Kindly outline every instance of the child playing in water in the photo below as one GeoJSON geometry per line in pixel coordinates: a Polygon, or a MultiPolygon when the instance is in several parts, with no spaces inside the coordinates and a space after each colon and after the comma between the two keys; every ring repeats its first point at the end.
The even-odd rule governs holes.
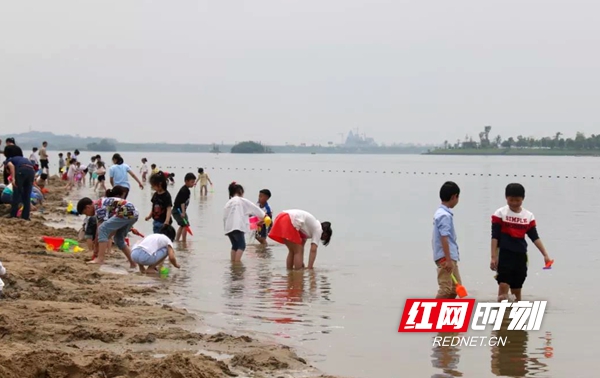
{"type": "Polygon", "coordinates": [[[63,153],[59,153],[59,176],[62,176],[64,169],[66,165],[63,155],[63,153]]]}
{"type": "Polygon", "coordinates": [[[174,180],[175,174],[173,173],[166,172],[162,172],[162,173],[167,180],[169,181],[170,185],[174,185],[175,181],[174,180]]]}
{"type": "Polygon", "coordinates": [[[177,231],[176,238],[177,243],[181,239],[185,243],[187,238],[186,226],[189,226],[189,220],[187,214],[187,210],[189,205],[191,193],[190,188],[194,186],[196,179],[195,175],[192,173],[187,173],[184,179],[184,185],[182,186],[175,199],[173,217],[179,226],[177,231]]]}
{"type": "Polygon", "coordinates": [[[72,159],[69,159],[68,163],[67,178],[67,190],[68,190],[72,189],[75,183],[75,179],[77,171],[76,160],[72,159]]]}
{"type": "Polygon", "coordinates": [[[90,187],[94,187],[97,176],[96,171],[96,164],[95,157],[91,157],[90,162],[87,167],[88,174],[89,178],[89,183],[90,187]]]}
{"type": "Polygon", "coordinates": [[[457,295],[454,283],[453,284],[452,273],[460,285],[462,283],[457,264],[459,260],[459,249],[456,240],[456,234],[453,221],[453,214],[452,210],[459,202],[460,189],[456,183],[452,182],[445,182],[440,190],[440,194],[441,204],[434,214],[433,231],[433,256],[437,269],[437,278],[438,286],[437,299],[455,299],[457,295]]]}
{"type": "MultiPolygon", "coordinates": [[[[258,202],[258,206],[265,211],[266,215],[272,219],[273,217],[271,209],[267,201],[271,198],[271,192],[267,189],[262,189],[259,193],[258,202]]],[[[258,228],[256,232],[255,238],[260,244],[265,245],[267,244],[267,235],[271,228],[264,225],[258,228]]]]}
{"type": "Polygon", "coordinates": [[[85,179],[85,173],[81,164],[79,161],[76,161],[74,165],[75,165],[76,170],[75,171],[74,181],[77,185],[80,188],[85,179]]]}
{"type": "MultiPolygon", "coordinates": [[[[97,258],[87,263],[92,264],[103,264],[106,252],[109,246],[110,235],[114,235],[114,241],[117,246],[124,254],[130,263],[130,268],[135,268],[136,264],[131,258],[131,252],[125,241],[126,236],[138,219],[139,213],[133,204],[124,199],[117,197],[104,197],[98,200],[94,201],[86,197],[80,200],[77,205],[77,213],[89,216],[96,216],[99,223],[97,234],[98,254],[97,258]]],[[[115,195],[114,190],[118,188],[115,187],[112,194],[115,195]]]]}
{"type": "Polygon", "coordinates": [[[142,177],[142,181],[145,183],[147,180],[148,171],[149,171],[146,158],[142,158],[141,163],[142,161],[142,165],[140,168],[140,173],[142,177]]]}
{"type": "Polygon", "coordinates": [[[159,233],[153,234],[145,237],[133,247],[131,254],[133,261],[138,264],[140,272],[143,274],[149,270],[158,272],[164,261],[167,257],[173,266],[179,269],[180,267],[176,260],[175,253],[172,243],[176,234],[174,228],[169,225],[165,225],[159,233]]]}
{"type": "Polygon", "coordinates": [[[507,205],[497,210],[492,216],[492,231],[490,268],[497,272],[496,279],[498,283],[498,301],[507,300],[509,291],[515,296],[516,301],[521,301],[521,292],[523,284],[527,276],[528,264],[526,235],[527,235],[541,253],[545,263],[549,263],[551,260],[538,234],[535,217],[532,213],[522,207],[525,196],[525,189],[521,184],[513,183],[506,186],[505,193],[507,205]]]}
{"type": "Polygon", "coordinates": [[[97,181],[94,190],[98,192],[98,188],[103,194],[107,190],[105,185],[106,177],[106,169],[104,164],[97,156],[96,161],[96,165],[97,181]]]}
{"type": "Polygon", "coordinates": [[[145,219],[146,221],[153,219],[153,233],[159,233],[162,227],[166,224],[170,225],[172,223],[171,218],[173,205],[171,196],[167,189],[167,182],[163,174],[159,173],[150,177],[150,183],[151,187],[155,192],[152,197],[151,201],[152,205],[151,211],[145,219]]]}
{"type": "Polygon", "coordinates": [[[199,182],[200,184],[200,193],[201,197],[202,195],[206,196],[208,192],[207,185],[209,182],[212,187],[213,184],[208,175],[204,170],[203,168],[198,168],[198,177],[196,183],[193,185],[196,186],[199,182]]]}
{"type": "Polygon", "coordinates": [[[159,169],[157,168],[156,164],[151,164],[151,174],[153,175],[159,173],[159,169]]]}
{"type": "Polygon", "coordinates": [[[229,200],[225,206],[224,211],[224,228],[225,234],[229,237],[231,244],[231,262],[240,262],[246,247],[245,236],[245,232],[249,232],[249,216],[254,215],[263,220],[266,216],[265,212],[252,202],[243,197],[244,191],[243,187],[235,182],[232,182],[229,186],[229,200]]]}

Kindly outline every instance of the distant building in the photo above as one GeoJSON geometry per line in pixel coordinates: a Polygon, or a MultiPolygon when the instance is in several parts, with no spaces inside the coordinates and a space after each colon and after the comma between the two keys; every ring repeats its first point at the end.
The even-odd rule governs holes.
{"type": "Polygon", "coordinates": [[[368,137],[367,138],[365,134],[361,135],[358,132],[354,133],[350,131],[343,146],[348,147],[373,147],[378,145],[373,138],[368,137]]]}

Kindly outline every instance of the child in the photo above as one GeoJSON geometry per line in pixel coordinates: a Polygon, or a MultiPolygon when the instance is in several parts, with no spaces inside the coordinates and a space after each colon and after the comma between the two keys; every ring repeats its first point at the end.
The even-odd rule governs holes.
{"type": "Polygon", "coordinates": [[[140,169],[140,172],[142,176],[142,181],[145,183],[147,180],[148,171],[149,171],[146,158],[142,158],[141,163],[142,161],[142,165],[140,169]]]}
{"type": "Polygon", "coordinates": [[[59,176],[63,176],[62,175],[64,172],[66,164],[64,159],[63,157],[63,153],[59,153],[59,176]]]}
{"type": "Polygon", "coordinates": [[[98,252],[95,241],[96,240],[98,224],[96,216],[90,216],[85,219],[84,225],[84,235],[88,249],[88,250],[93,251],[92,260],[96,260],[98,256],[98,252]]]}
{"type": "Polygon", "coordinates": [[[77,182],[78,187],[81,187],[85,176],[85,174],[82,167],[80,162],[78,161],[77,161],[73,164],[72,162],[72,167],[74,164],[75,168],[75,173],[74,180],[76,184],[77,182]]]}
{"type": "Polygon", "coordinates": [[[48,142],[44,141],[42,144],[42,148],[39,151],[40,162],[42,173],[46,173],[49,174],[49,163],[47,151],[48,142]]]}
{"type": "Polygon", "coordinates": [[[459,250],[453,220],[453,214],[452,210],[459,202],[460,189],[456,183],[452,182],[445,182],[440,189],[440,194],[441,204],[434,214],[432,243],[434,260],[437,267],[437,276],[438,288],[437,299],[455,299],[457,295],[452,277],[452,273],[460,285],[462,283],[457,263],[459,260],[459,250]]]}
{"type": "Polygon", "coordinates": [[[47,184],[48,174],[44,173],[42,173],[37,179],[35,184],[43,193],[43,190],[47,184]]]}
{"type": "Polygon", "coordinates": [[[175,199],[173,216],[179,227],[177,232],[175,241],[179,242],[180,238],[185,243],[187,238],[186,226],[189,226],[189,220],[187,214],[187,210],[189,205],[191,193],[190,188],[194,186],[196,179],[195,175],[192,173],[187,173],[184,179],[184,185],[182,186],[175,199]]]}
{"type": "Polygon", "coordinates": [[[156,164],[151,164],[151,174],[153,175],[159,173],[159,169],[157,168],[156,164]]]}
{"type": "Polygon", "coordinates": [[[140,272],[143,274],[148,270],[154,270],[158,271],[162,265],[163,261],[168,257],[172,265],[179,269],[180,267],[175,257],[175,252],[173,248],[172,242],[175,236],[175,231],[173,227],[169,225],[166,225],[162,228],[160,233],[150,235],[144,238],[133,247],[131,255],[134,262],[138,264],[140,272]]]}
{"type": "Polygon", "coordinates": [[[104,264],[105,254],[108,248],[110,235],[114,235],[114,241],[117,246],[124,254],[130,263],[130,268],[135,268],[136,264],[131,258],[131,252],[125,241],[126,236],[137,221],[139,215],[138,211],[133,204],[124,199],[117,197],[104,197],[98,200],[94,201],[86,197],[80,200],[77,205],[77,213],[89,216],[96,216],[99,223],[97,234],[98,255],[97,259],[87,262],[91,264],[104,264]]]}
{"type": "Polygon", "coordinates": [[[173,173],[166,172],[162,172],[163,176],[164,174],[165,179],[167,179],[171,185],[174,185],[175,181],[174,180],[175,174],[173,173]]]}
{"type": "Polygon", "coordinates": [[[489,267],[497,273],[496,279],[499,285],[498,294],[498,301],[507,300],[509,289],[517,301],[521,301],[521,292],[523,284],[527,276],[527,263],[528,265],[526,234],[542,254],[545,264],[551,261],[537,232],[536,221],[532,213],[521,207],[525,196],[525,189],[521,184],[513,183],[506,186],[505,193],[507,205],[497,210],[492,216],[491,262],[489,267]]]}
{"type": "Polygon", "coordinates": [[[98,156],[96,158],[96,167],[97,181],[94,190],[97,191],[99,187],[102,193],[106,192],[106,188],[105,184],[106,178],[106,169],[104,163],[100,160],[98,156]]]}
{"type": "Polygon", "coordinates": [[[95,157],[91,157],[89,165],[88,163],[87,169],[89,177],[89,181],[90,187],[95,186],[95,181],[97,177],[96,170],[96,164],[95,157]]]}
{"type": "Polygon", "coordinates": [[[198,177],[196,182],[194,186],[196,186],[200,181],[200,193],[201,197],[202,195],[206,196],[208,192],[207,185],[208,182],[212,186],[213,184],[209,177],[207,173],[205,173],[203,168],[198,168],[198,177]]]}
{"type": "Polygon", "coordinates": [[[36,147],[35,146],[32,150],[32,152],[29,157],[29,159],[33,165],[34,166],[34,170],[37,172],[39,168],[39,161],[37,156],[38,148],[36,147]]]}
{"type": "Polygon", "coordinates": [[[147,221],[153,218],[153,233],[159,233],[162,227],[166,224],[170,225],[172,223],[171,219],[172,207],[173,205],[171,196],[167,189],[167,182],[162,172],[151,176],[150,181],[151,188],[155,191],[151,199],[152,205],[151,213],[144,219],[147,221]]]}
{"type": "MultiPolygon", "coordinates": [[[[271,209],[267,201],[271,198],[271,192],[267,189],[262,189],[259,193],[258,203],[259,207],[265,211],[266,215],[272,219],[273,218],[271,209]]],[[[255,237],[258,242],[263,245],[267,245],[267,235],[271,228],[264,225],[257,229],[255,237]]]]}
{"type": "Polygon", "coordinates": [[[66,161],[66,169],[68,170],[70,168],[72,157],[71,152],[67,152],[66,161]]]}
{"type": "Polygon", "coordinates": [[[67,186],[67,190],[69,190],[73,188],[77,171],[76,160],[72,159],[68,159],[70,160],[67,162],[68,166],[67,173],[67,182],[68,180],[67,186]]]}
{"type": "Polygon", "coordinates": [[[288,255],[286,259],[286,267],[290,270],[294,269],[298,270],[304,268],[303,258],[305,245],[308,239],[311,239],[308,269],[313,269],[317,255],[318,245],[321,241],[324,246],[328,246],[332,236],[332,231],[331,222],[321,222],[312,214],[303,210],[295,209],[293,210],[286,210],[280,213],[275,220],[273,228],[269,234],[269,238],[285,245],[288,249],[288,255]]]}
{"type": "Polygon", "coordinates": [[[240,262],[244,251],[246,247],[245,236],[245,232],[249,231],[249,216],[253,215],[263,219],[266,215],[263,210],[253,203],[243,197],[244,191],[243,187],[235,182],[232,182],[229,186],[229,200],[225,206],[224,211],[224,228],[225,234],[229,237],[231,244],[231,262],[240,262]]]}

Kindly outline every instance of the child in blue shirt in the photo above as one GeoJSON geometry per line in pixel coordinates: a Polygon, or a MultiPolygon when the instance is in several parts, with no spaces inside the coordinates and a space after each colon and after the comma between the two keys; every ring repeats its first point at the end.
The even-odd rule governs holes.
{"type": "MultiPolygon", "coordinates": [[[[257,204],[266,214],[268,216],[272,219],[273,218],[271,209],[267,201],[271,198],[271,192],[267,189],[263,189],[259,191],[259,196],[257,204]]],[[[257,229],[255,237],[257,241],[258,241],[263,245],[267,245],[267,236],[270,230],[271,226],[267,228],[264,224],[257,229]]]]}
{"type": "Polygon", "coordinates": [[[440,190],[440,194],[441,204],[434,215],[432,242],[433,250],[433,256],[437,269],[438,292],[436,298],[439,299],[455,299],[457,295],[452,277],[452,273],[460,285],[462,284],[458,267],[459,255],[459,251],[453,219],[453,213],[452,209],[458,204],[459,200],[460,190],[457,184],[453,182],[445,182],[440,190]]]}

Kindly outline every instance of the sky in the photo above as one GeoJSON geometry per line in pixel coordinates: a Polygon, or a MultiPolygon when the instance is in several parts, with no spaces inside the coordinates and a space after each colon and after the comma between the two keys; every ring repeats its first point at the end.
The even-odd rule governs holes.
{"type": "Polygon", "coordinates": [[[338,142],[352,128],[383,143],[441,143],[478,135],[485,125],[492,125],[492,136],[546,136],[561,132],[574,135],[576,131],[600,134],[600,43],[599,2],[574,0],[479,1],[329,0],[170,0],[34,0],[0,2],[0,134],[32,130],[115,138],[123,142],[214,143],[254,140],[269,144],[338,142]]]}

